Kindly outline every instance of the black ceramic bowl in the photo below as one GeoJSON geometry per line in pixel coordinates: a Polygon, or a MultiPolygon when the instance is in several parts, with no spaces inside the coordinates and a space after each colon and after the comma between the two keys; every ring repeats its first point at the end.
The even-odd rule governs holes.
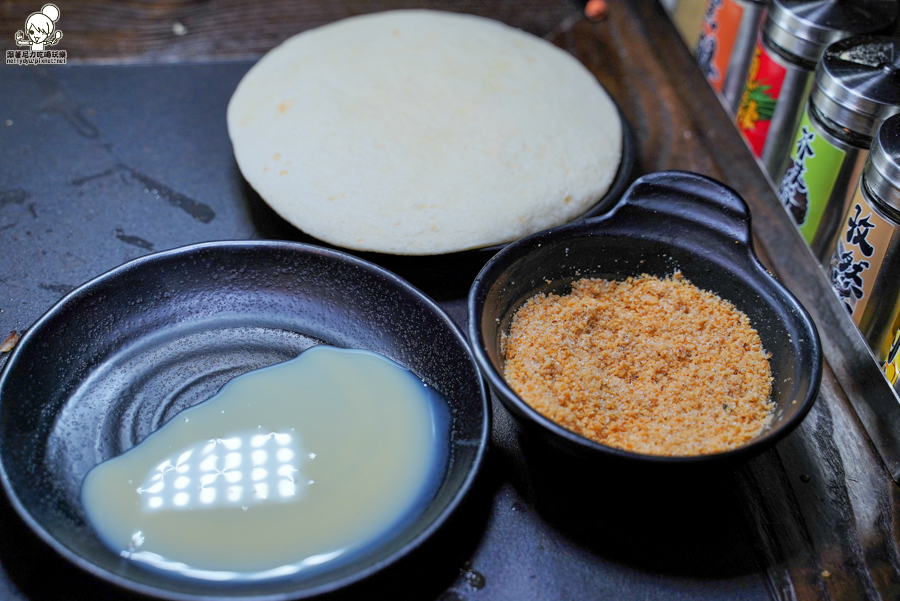
{"type": "Polygon", "coordinates": [[[280,600],[303,598],[334,590],[367,577],[411,552],[441,525],[469,490],[486,450],[489,428],[486,394],[476,364],[462,333],[432,301],[392,273],[343,253],[301,244],[274,242],[222,242],[196,245],[143,257],[108,272],[75,290],[40,318],[18,344],[0,376],[0,476],[8,498],[26,523],[49,545],[76,565],[110,582],[143,594],[172,599],[233,597],[280,600]],[[449,458],[443,480],[425,510],[375,550],[326,572],[250,583],[221,583],[170,577],[123,560],[103,544],[86,521],[80,497],[82,479],[94,465],[128,450],[182,409],[209,398],[227,381],[247,371],[293,358],[308,347],[320,343],[379,352],[406,367],[445,396],[451,406],[449,458]]]}
{"type": "Polygon", "coordinates": [[[749,208],[734,191],[711,179],[691,173],[669,172],[647,175],[635,182],[612,212],[602,217],[541,232],[507,246],[489,261],[473,283],[468,300],[469,336],[477,361],[494,392],[524,431],[557,449],[581,457],[638,461],[644,464],[709,464],[749,456],[774,444],[802,420],[816,397],[821,377],[821,350],[818,335],[810,316],[791,293],[760,264],[752,248],[749,208]],[[771,357],[775,411],[770,427],[742,447],[716,454],[672,457],[637,454],[596,443],[566,429],[538,413],[514,393],[501,376],[504,360],[499,343],[516,310],[528,299],[538,293],[566,293],[572,281],[585,276],[618,279],[645,274],[665,277],[678,270],[700,289],[712,291],[747,314],[771,357]]]}

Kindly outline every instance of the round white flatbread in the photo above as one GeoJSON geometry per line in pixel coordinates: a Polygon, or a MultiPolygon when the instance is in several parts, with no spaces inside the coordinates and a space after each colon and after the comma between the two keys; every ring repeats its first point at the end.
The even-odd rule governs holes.
{"type": "Polygon", "coordinates": [[[268,204],[285,219],[312,236],[342,247],[386,253],[420,255],[445,253],[510,241],[577,217],[604,195],[616,174],[621,157],[622,127],[616,106],[591,73],[573,57],[545,40],[494,21],[474,16],[424,10],[400,10],[351,18],[294,36],[264,56],[240,82],[228,106],[227,123],[237,162],[245,178],[268,204]]]}

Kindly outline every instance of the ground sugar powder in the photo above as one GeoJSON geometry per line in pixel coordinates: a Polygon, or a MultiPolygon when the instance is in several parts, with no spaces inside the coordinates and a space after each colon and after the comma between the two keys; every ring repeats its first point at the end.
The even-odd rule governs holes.
{"type": "Polygon", "coordinates": [[[570,430],[600,443],[639,453],[658,455],[693,455],[715,453],[735,448],[758,434],[770,421],[774,404],[770,400],[772,378],[766,351],[746,315],[725,300],[696,287],[677,274],[665,280],[646,275],[621,281],[583,279],[573,282],[570,295],[537,295],[526,302],[515,315],[504,343],[506,380],[516,393],[537,411],[570,430]]]}

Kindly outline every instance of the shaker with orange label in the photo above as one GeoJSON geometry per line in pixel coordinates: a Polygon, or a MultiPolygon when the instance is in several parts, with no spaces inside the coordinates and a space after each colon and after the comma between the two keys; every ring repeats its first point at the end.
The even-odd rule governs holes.
{"type": "MultiPolygon", "coordinates": [[[[883,121],[873,141],[868,159],[856,192],[842,222],[842,227],[834,241],[834,248],[830,264],[831,284],[865,337],[876,358],[885,370],[897,360],[897,350],[893,349],[900,323],[900,209],[900,114],[883,121]]],[[[898,365],[893,365],[891,373],[895,375],[898,365]]]]}
{"type": "Polygon", "coordinates": [[[712,87],[724,97],[726,106],[733,115],[736,111],[749,66],[758,32],[765,12],[766,0],[708,0],[701,28],[700,38],[695,54],[700,67],[712,87]]]}
{"type": "Polygon", "coordinates": [[[772,181],[780,181],[786,169],[788,157],[811,86],[815,65],[829,44],[853,35],[878,31],[893,23],[897,14],[897,0],[833,0],[829,2],[802,0],[773,0],[757,42],[739,104],[736,120],[739,128],[756,156],[760,157],[772,181]]]}

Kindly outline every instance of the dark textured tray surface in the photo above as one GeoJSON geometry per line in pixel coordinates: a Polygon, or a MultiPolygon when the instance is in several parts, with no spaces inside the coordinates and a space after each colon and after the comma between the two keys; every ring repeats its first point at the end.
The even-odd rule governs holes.
{"type": "MultiPolygon", "coordinates": [[[[197,65],[151,66],[76,66],[20,69],[0,68],[0,234],[0,332],[25,329],[67,291],[102,272],[139,255],[195,242],[222,239],[307,239],[273,213],[245,183],[234,161],[223,118],[229,96],[250,62],[197,65]]],[[[372,583],[373,590],[351,591],[356,598],[380,589],[398,599],[463,599],[768,599],[766,587],[742,528],[744,519],[731,476],[715,474],[689,481],[563,469],[539,451],[521,445],[503,409],[495,409],[493,444],[487,465],[472,497],[453,522],[415,557],[372,583]]],[[[67,564],[32,536],[3,499],[0,503],[0,599],[93,599],[109,591],[102,584],[67,564]]],[[[480,265],[429,263],[374,257],[433,296],[463,327],[467,286],[480,265]]]]}

